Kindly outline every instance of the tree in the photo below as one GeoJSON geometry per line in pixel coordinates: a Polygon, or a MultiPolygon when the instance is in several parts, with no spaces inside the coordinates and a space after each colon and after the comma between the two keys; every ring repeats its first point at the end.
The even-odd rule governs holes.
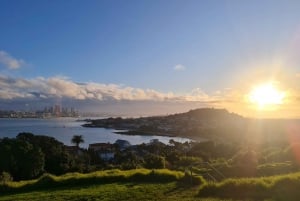
{"type": "Polygon", "coordinates": [[[74,135],[71,141],[71,142],[77,146],[77,148],[79,148],[79,144],[82,143],[84,143],[84,140],[82,135],[74,135]]]}
{"type": "Polygon", "coordinates": [[[17,137],[17,139],[27,142],[37,147],[39,147],[44,154],[45,156],[45,164],[44,168],[46,172],[57,175],[65,173],[69,171],[73,168],[74,161],[73,157],[69,155],[67,151],[65,149],[64,144],[52,137],[39,135],[35,135],[31,133],[20,133],[17,137]]]}
{"type": "Polygon", "coordinates": [[[0,175],[0,184],[4,184],[13,180],[12,176],[7,172],[5,172],[3,171],[0,175]]]}
{"type": "Polygon", "coordinates": [[[147,154],[149,155],[146,155],[144,159],[145,159],[144,167],[150,169],[158,169],[165,168],[165,161],[164,157],[152,154],[147,154]]]}
{"type": "Polygon", "coordinates": [[[118,163],[121,167],[121,169],[135,169],[142,166],[143,162],[144,162],[142,158],[137,155],[132,151],[131,150],[127,150],[125,151],[116,153],[114,160],[117,165],[118,163]]]}
{"type": "Polygon", "coordinates": [[[18,180],[25,179],[30,179],[34,178],[38,176],[44,172],[44,166],[45,162],[44,155],[40,148],[28,142],[18,139],[13,139],[5,138],[0,141],[0,172],[8,172],[12,175],[14,179],[18,180]]]}

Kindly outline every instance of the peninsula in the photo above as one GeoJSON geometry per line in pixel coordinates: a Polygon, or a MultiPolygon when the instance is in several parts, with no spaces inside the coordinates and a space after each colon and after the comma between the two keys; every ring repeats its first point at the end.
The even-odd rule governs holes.
{"type": "Polygon", "coordinates": [[[204,138],[215,139],[220,133],[229,132],[232,134],[240,133],[242,129],[246,119],[234,113],[230,113],[225,109],[201,108],[199,109],[191,110],[185,113],[174,114],[170,115],[134,118],[120,118],[122,117],[91,120],[81,126],[88,127],[95,127],[117,129],[116,133],[131,135],[157,135],[161,136],[184,137],[196,140],[199,140],[204,138]]]}

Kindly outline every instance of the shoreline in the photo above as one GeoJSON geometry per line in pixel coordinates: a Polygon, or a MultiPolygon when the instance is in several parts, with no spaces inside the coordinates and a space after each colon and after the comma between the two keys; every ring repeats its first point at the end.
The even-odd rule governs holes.
{"type": "Polygon", "coordinates": [[[119,130],[118,132],[117,128],[113,133],[117,134],[133,136],[138,136],[136,135],[145,136],[154,136],[169,137],[173,137],[184,138],[188,139],[192,141],[201,142],[209,141],[210,140],[199,136],[184,136],[174,135],[166,133],[160,133],[147,131],[143,131],[125,130],[119,130]]]}
{"type": "Polygon", "coordinates": [[[111,133],[117,134],[131,136],[154,136],[161,137],[180,138],[184,138],[193,141],[197,142],[201,142],[210,141],[210,139],[204,137],[192,135],[187,136],[171,134],[170,133],[150,131],[134,130],[129,130],[126,128],[117,127],[109,126],[101,126],[89,123],[81,125],[81,126],[87,128],[97,128],[112,129],[116,130],[111,133]]]}

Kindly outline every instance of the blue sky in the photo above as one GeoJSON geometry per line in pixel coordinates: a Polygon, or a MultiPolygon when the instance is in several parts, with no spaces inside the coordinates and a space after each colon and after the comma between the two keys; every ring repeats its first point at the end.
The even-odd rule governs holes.
{"type": "MultiPolygon", "coordinates": [[[[300,72],[297,56],[299,52],[300,16],[300,1],[278,1],[274,0],[252,1],[238,1],[230,0],[226,1],[170,0],[133,0],[63,1],[29,0],[25,1],[3,0],[0,3],[0,51],[2,51],[2,61],[0,53],[0,76],[14,80],[35,81],[41,77],[46,80],[45,85],[51,78],[56,78],[73,83],[96,83],[100,85],[117,85],[122,92],[127,87],[144,90],[152,90],[162,95],[176,99],[183,96],[191,98],[196,93],[196,97],[201,96],[200,101],[204,102],[218,97],[224,99],[229,95],[225,90],[232,89],[237,90],[241,94],[227,99],[237,99],[255,82],[267,80],[284,72],[284,78],[279,76],[275,81],[282,82],[291,77],[296,78],[292,83],[297,83],[296,75],[300,72]],[[16,68],[9,67],[7,56],[19,64],[16,68]]],[[[296,84],[288,83],[283,83],[284,87],[288,88],[292,91],[297,91],[296,84]]],[[[18,90],[10,89],[2,90],[2,94],[11,94],[19,93],[22,89],[18,90]]],[[[25,94],[13,97],[9,100],[24,98],[25,94]]],[[[43,92],[34,87],[27,92],[43,92]]],[[[119,98],[123,100],[136,100],[132,98],[119,98]]],[[[2,95],[3,101],[8,98],[2,95]]],[[[62,94],[58,98],[62,98],[66,95],[62,94]]]]}

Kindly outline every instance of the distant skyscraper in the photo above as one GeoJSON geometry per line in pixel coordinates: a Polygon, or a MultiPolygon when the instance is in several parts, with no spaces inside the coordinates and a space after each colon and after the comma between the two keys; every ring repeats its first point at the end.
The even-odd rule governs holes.
{"type": "Polygon", "coordinates": [[[55,105],[54,108],[54,113],[56,116],[60,116],[61,112],[61,108],[60,105],[55,105]]]}

